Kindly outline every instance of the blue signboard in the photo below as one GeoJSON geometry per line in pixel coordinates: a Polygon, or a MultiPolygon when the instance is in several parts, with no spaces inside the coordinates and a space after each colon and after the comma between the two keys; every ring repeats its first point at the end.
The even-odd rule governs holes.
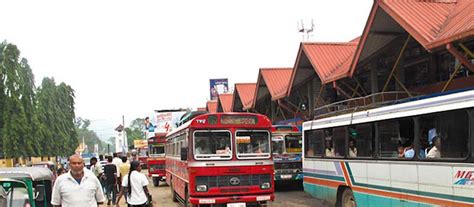
{"type": "Polygon", "coordinates": [[[218,94],[223,94],[228,92],[228,79],[210,79],[210,99],[213,100],[217,100],[218,98],[218,94]]]}

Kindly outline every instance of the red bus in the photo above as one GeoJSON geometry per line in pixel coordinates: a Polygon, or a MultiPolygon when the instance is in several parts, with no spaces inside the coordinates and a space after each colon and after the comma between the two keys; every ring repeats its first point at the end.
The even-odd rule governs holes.
{"type": "Polygon", "coordinates": [[[274,171],[271,150],[271,141],[270,136],[271,122],[266,116],[252,113],[211,113],[198,116],[186,123],[167,135],[166,154],[166,181],[170,186],[173,201],[180,201],[186,206],[206,206],[223,205],[229,207],[243,207],[252,205],[259,206],[274,200],[274,171]]]}
{"type": "Polygon", "coordinates": [[[158,133],[153,137],[149,138],[148,141],[149,156],[147,160],[148,166],[148,176],[152,178],[154,187],[159,186],[159,181],[164,182],[166,178],[165,167],[165,151],[166,137],[166,133],[158,133]]]}

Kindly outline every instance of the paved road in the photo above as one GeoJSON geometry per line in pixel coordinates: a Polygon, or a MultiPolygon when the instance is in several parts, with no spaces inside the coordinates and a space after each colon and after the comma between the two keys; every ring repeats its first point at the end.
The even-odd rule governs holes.
{"type": "MultiPolygon", "coordinates": [[[[276,192],[275,194],[276,198],[274,202],[269,203],[269,207],[313,207],[318,206],[325,207],[329,206],[324,202],[319,200],[312,197],[308,194],[304,193],[301,187],[296,187],[292,185],[286,185],[276,184],[276,192]]],[[[149,188],[152,194],[153,198],[154,207],[180,207],[180,204],[172,202],[170,188],[164,183],[160,183],[160,187],[154,187],[150,181],[149,188]]],[[[126,206],[122,198],[121,206],[126,206]]],[[[104,207],[107,205],[103,205],[100,207],[104,207]]]]}

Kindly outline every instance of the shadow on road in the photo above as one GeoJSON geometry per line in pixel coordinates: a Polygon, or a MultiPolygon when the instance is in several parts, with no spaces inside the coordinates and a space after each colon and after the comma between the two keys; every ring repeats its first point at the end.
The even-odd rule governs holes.
{"type": "Polygon", "coordinates": [[[302,182],[294,181],[284,181],[286,182],[279,181],[275,181],[275,191],[278,192],[295,191],[303,191],[303,187],[302,182]]]}

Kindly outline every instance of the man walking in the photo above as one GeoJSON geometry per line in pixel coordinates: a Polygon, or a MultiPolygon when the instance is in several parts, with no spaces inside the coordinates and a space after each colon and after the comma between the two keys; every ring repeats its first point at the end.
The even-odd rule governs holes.
{"type": "Polygon", "coordinates": [[[104,166],[104,174],[106,178],[104,183],[104,187],[106,192],[107,199],[108,199],[107,204],[108,206],[112,202],[113,205],[115,205],[117,189],[116,190],[117,180],[118,182],[117,176],[118,170],[116,166],[112,163],[113,159],[109,156],[107,159],[108,163],[104,166]]]}
{"type": "Polygon", "coordinates": [[[56,180],[53,188],[52,195],[51,204],[56,207],[60,206],[63,207],[81,207],[85,206],[96,207],[104,202],[105,200],[100,182],[92,172],[84,168],[84,161],[80,155],[72,155],[69,160],[70,171],[59,176],[56,180]]]}

